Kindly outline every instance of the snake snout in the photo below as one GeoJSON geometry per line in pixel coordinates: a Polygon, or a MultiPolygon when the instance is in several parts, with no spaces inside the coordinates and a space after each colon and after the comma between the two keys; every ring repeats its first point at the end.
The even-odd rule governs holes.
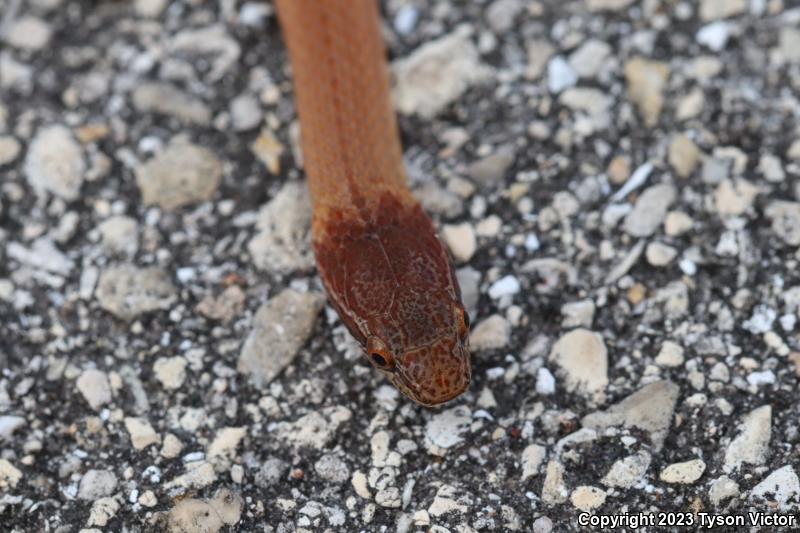
{"type": "Polygon", "coordinates": [[[397,387],[413,400],[423,405],[430,406],[440,405],[461,395],[469,386],[471,379],[471,369],[467,344],[459,341],[455,343],[443,341],[432,346],[413,351],[403,357],[406,371],[397,374],[397,387]]]}

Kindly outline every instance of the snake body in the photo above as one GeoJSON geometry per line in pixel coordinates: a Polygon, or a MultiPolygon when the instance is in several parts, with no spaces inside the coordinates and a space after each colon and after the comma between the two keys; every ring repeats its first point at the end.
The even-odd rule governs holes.
{"type": "Polygon", "coordinates": [[[463,392],[471,380],[468,343],[469,325],[450,258],[432,223],[408,188],[395,116],[391,105],[389,78],[375,0],[275,0],[292,70],[296,105],[300,121],[305,171],[312,201],[312,242],[319,272],[330,301],[347,328],[363,347],[368,358],[404,395],[421,404],[431,406],[451,400],[463,392]]]}

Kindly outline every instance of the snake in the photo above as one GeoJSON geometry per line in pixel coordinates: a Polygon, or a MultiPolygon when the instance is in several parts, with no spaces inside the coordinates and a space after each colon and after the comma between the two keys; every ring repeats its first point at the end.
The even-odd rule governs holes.
{"type": "Polygon", "coordinates": [[[348,330],[363,348],[368,361],[404,395],[423,406],[436,406],[460,396],[470,384],[469,320],[449,252],[437,235],[436,228],[408,187],[397,121],[392,104],[389,69],[381,33],[380,10],[375,0],[276,0],[277,13],[291,68],[295,106],[299,118],[303,167],[311,199],[311,242],[319,275],[330,303],[348,330]]]}

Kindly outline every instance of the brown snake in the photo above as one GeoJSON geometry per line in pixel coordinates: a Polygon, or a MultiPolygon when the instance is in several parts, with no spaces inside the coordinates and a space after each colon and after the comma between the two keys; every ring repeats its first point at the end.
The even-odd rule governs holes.
{"type": "Polygon", "coordinates": [[[388,72],[375,0],[276,0],[276,5],[293,72],[295,98],[300,121],[305,167],[313,205],[312,238],[318,269],[330,301],[347,328],[365,349],[369,359],[401,392],[420,404],[434,406],[455,398],[468,387],[471,375],[468,348],[469,323],[451,261],[430,220],[408,189],[395,116],[391,105],[388,72]]]}

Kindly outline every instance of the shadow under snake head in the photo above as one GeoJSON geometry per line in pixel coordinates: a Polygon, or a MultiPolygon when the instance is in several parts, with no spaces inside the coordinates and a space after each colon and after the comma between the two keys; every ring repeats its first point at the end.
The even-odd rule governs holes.
{"type": "Polygon", "coordinates": [[[415,201],[386,193],[375,209],[328,214],[324,228],[314,227],[314,246],[321,277],[333,305],[352,334],[362,345],[371,364],[381,371],[404,394],[418,403],[429,406],[438,405],[456,397],[466,390],[471,378],[468,344],[469,318],[460,300],[460,291],[448,253],[437,236],[430,220],[415,201]]]}

